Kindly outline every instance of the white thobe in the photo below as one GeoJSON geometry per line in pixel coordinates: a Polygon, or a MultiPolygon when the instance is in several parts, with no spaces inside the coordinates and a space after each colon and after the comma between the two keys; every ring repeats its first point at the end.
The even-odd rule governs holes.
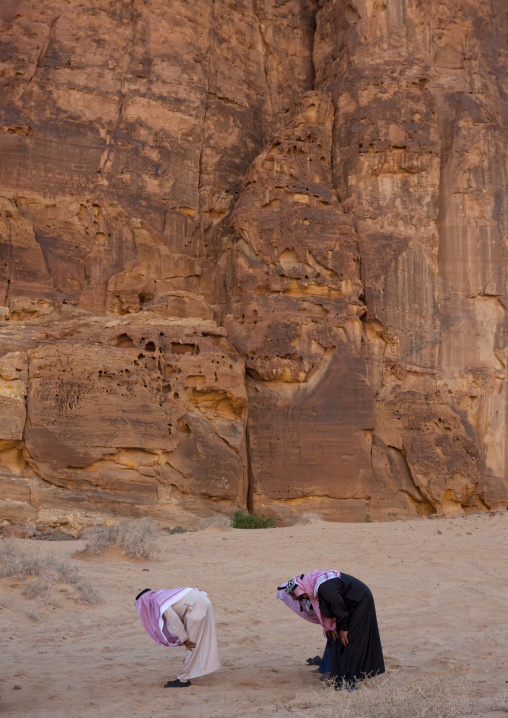
{"type": "Polygon", "coordinates": [[[189,639],[197,645],[191,652],[186,647],[182,672],[177,677],[181,680],[186,680],[210,673],[220,668],[220,663],[215,625],[212,605],[209,599],[201,592],[196,589],[193,589],[181,599],[165,610],[163,615],[168,622],[171,633],[176,634],[182,643],[189,639]]]}

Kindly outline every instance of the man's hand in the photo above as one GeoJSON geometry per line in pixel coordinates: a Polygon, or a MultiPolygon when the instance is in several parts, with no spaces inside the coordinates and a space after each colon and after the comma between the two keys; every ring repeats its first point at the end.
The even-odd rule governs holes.
{"type": "Polygon", "coordinates": [[[184,643],[185,647],[190,651],[192,651],[195,649],[196,645],[196,644],[189,639],[187,639],[184,643]]]}
{"type": "Polygon", "coordinates": [[[340,633],[340,639],[344,647],[348,645],[348,631],[346,630],[342,630],[341,628],[340,633]]]}

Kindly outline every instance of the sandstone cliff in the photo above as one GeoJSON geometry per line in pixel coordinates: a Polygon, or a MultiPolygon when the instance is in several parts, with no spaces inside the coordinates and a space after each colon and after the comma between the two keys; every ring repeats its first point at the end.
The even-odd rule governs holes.
{"type": "Polygon", "coordinates": [[[508,7],[500,0],[435,3],[431,0],[199,0],[78,2],[20,0],[1,6],[0,220],[0,519],[25,520],[53,511],[148,514],[168,521],[246,506],[288,519],[309,509],[333,520],[373,520],[507,506],[508,496],[506,341],[508,110],[508,7]]]}

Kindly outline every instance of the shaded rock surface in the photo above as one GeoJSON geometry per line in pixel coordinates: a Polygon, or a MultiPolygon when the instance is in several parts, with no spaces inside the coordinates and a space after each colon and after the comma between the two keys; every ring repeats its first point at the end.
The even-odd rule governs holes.
{"type": "Polygon", "coordinates": [[[504,3],[354,0],[234,0],[150,2],[37,3],[27,0],[1,6],[0,226],[0,519],[33,521],[34,512],[92,510],[170,518],[250,506],[288,519],[311,509],[333,520],[372,520],[507,506],[508,501],[506,352],[507,139],[508,11],[504,3]]]}

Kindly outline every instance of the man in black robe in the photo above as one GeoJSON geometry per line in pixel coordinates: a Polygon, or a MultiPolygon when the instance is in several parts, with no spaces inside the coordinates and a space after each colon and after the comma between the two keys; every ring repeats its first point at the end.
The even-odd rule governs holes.
{"type": "Polygon", "coordinates": [[[339,577],[334,577],[320,582],[317,588],[317,594],[311,596],[297,587],[294,596],[300,601],[305,598],[318,599],[321,616],[336,620],[336,630],[331,632],[334,639],[332,659],[332,675],[338,687],[352,688],[356,682],[385,672],[384,662],[373,596],[371,591],[364,583],[352,576],[340,573],[339,577]]]}
{"type": "Polygon", "coordinates": [[[335,661],[332,660],[332,674],[340,682],[345,682],[347,686],[356,681],[382,673],[385,669],[373,596],[368,586],[354,577],[341,573],[340,578],[333,578],[322,583],[318,589],[319,604],[322,615],[336,619],[337,628],[335,638],[339,638],[335,643],[335,661]]]}

